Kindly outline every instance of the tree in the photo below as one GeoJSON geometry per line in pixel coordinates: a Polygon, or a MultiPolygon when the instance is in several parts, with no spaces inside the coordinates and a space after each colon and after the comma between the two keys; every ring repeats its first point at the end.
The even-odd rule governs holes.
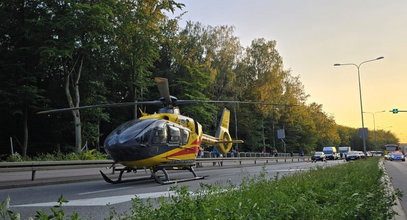
{"type": "MultiPolygon", "coordinates": [[[[121,95],[121,99],[131,101],[143,100],[145,94],[147,94],[148,88],[151,84],[151,71],[154,67],[154,63],[159,59],[159,47],[162,36],[161,37],[162,26],[166,24],[167,20],[166,11],[171,12],[178,8],[182,8],[184,5],[170,0],[161,0],[145,1],[139,0],[137,1],[119,1],[117,7],[119,8],[116,17],[116,25],[117,37],[115,41],[117,48],[116,72],[118,72],[121,87],[125,85],[122,90],[121,95]]],[[[137,104],[133,112],[134,118],[137,118],[137,104]]]]}
{"type": "Polygon", "coordinates": [[[336,124],[333,118],[326,115],[322,110],[322,105],[319,105],[315,103],[312,103],[309,107],[312,113],[312,117],[314,122],[316,126],[318,140],[317,143],[318,147],[331,146],[336,146],[340,143],[340,139],[336,129],[336,124]]]}
{"type": "Polygon", "coordinates": [[[22,150],[22,156],[25,157],[27,153],[29,134],[29,120],[32,115],[33,110],[48,100],[43,97],[43,91],[39,86],[41,69],[39,69],[38,49],[43,41],[43,37],[36,34],[31,34],[32,31],[37,31],[36,27],[31,26],[37,17],[35,8],[31,7],[32,2],[5,0],[0,3],[0,18],[2,21],[0,26],[0,101],[2,108],[2,114],[9,118],[13,123],[23,124],[19,129],[21,132],[10,130],[14,125],[6,124],[7,136],[13,136],[17,138],[18,134],[22,134],[23,139],[22,150]]]}
{"type": "MultiPolygon", "coordinates": [[[[41,56],[43,60],[43,64],[48,71],[49,77],[54,77],[59,80],[63,85],[67,102],[69,107],[78,107],[81,101],[80,86],[80,80],[86,68],[91,58],[91,54],[100,50],[101,46],[105,41],[112,30],[112,9],[109,5],[114,3],[106,0],[95,3],[85,0],[81,1],[67,0],[65,1],[51,1],[46,4],[39,3],[36,7],[41,9],[45,12],[45,16],[38,20],[36,25],[40,27],[47,38],[46,44],[42,45],[41,50],[41,56]]],[[[75,151],[81,151],[82,143],[82,129],[81,118],[79,110],[72,110],[72,114],[74,119],[75,135],[75,151]]]]}

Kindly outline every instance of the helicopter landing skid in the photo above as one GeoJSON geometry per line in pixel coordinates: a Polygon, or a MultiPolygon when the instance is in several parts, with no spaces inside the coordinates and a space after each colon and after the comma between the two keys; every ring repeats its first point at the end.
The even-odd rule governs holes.
{"type": "Polygon", "coordinates": [[[139,178],[133,179],[129,179],[123,180],[122,177],[125,172],[128,173],[134,171],[132,172],[136,172],[138,171],[134,168],[126,167],[121,169],[118,177],[117,180],[113,180],[100,170],[100,172],[103,178],[107,183],[116,184],[130,182],[145,180],[153,179],[158,183],[162,185],[171,184],[181,182],[191,181],[196,180],[203,179],[207,176],[197,176],[196,172],[194,171],[193,166],[179,167],[177,167],[157,166],[157,167],[152,168],[152,173],[150,177],[139,178]],[[186,170],[190,171],[193,175],[193,178],[177,179],[171,180],[167,171],[167,169],[170,170],[186,170]]]}
{"type": "Polygon", "coordinates": [[[117,180],[113,180],[111,179],[105,174],[100,170],[100,172],[103,178],[107,183],[116,184],[121,183],[132,182],[136,181],[152,179],[153,177],[153,176],[141,178],[133,179],[122,180],[123,173],[126,172],[128,173],[132,171],[135,172],[137,172],[137,170],[133,168],[126,167],[122,169],[120,169],[120,171],[119,176],[117,180]]]}
{"type": "Polygon", "coordinates": [[[183,168],[175,167],[156,167],[153,169],[152,176],[156,182],[162,185],[171,184],[181,182],[192,181],[202,179],[203,179],[207,176],[197,176],[192,166],[187,166],[189,167],[181,167],[183,168]],[[166,168],[173,170],[177,170],[181,169],[190,171],[193,175],[195,177],[182,179],[170,180],[167,170],[166,169],[166,168]],[[163,175],[164,178],[161,177],[163,176],[156,174],[160,171],[162,171],[163,175]]]}

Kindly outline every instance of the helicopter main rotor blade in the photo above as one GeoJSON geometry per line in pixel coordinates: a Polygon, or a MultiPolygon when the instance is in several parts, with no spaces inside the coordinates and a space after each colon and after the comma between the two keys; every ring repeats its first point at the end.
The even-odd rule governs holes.
{"type": "Polygon", "coordinates": [[[212,100],[179,100],[175,103],[179,105],[185,104],[204,103],[217,103],[236,104],[258,104],[265,105],[282,106],[297,106],[299,105],[291,104],[284,104],[274,103],[260,102],[242,101],[230,101],[212,100]]]}
{"type": "Polygon", "coordinates": [[[119,107],[130,106],[138,104],[145,104],[158,105],[163,103],[160,101],[141,101],[139,102],[132,102],[118,103],[106,104],[102,104],[86,106],[75,107],[69,108],[65,108],[49,110],[37,112],[37,114],[45,114],[49,113],[62,112],[67,111],[85,109],[96,108],[100,108],[119,107]]]}
{"type": "Polygon", "coordinates": [[[171,100],[169,90],[168,80],[166,78],[156,77],[155,76],[155,80],[157,84],[159,92],[162,97],[164,97],[165,101],[167,105],[171,103],[171,100]]]}

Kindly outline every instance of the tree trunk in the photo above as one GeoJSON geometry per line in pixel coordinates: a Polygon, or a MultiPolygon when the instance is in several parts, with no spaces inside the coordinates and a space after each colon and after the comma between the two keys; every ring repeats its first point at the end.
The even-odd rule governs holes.
{"type": "Polygon", "coordinates": [[[28,142],[28,106],[25,106],[24,111],[24,117],[23,115],[24,119],[23,118],[24,122],[24,136],[23,143],[22,156],[25,157],[27,156],[28,142]]]}
{"type": "Polygon", "coordinates": [[[97,124],[97,132],[96,147],[97,151],[100,151],[100,119],[98,119],[97,124]]]}
{"type": "Polygon", "coordinates": [[[74,118],[75,130],[75,151],[77,152],[81,152],[82,143],[81,124],[81,120],[79,110],[74,110],[76,111],[73,111],[74,118]]]}
{"type": "MultiPolygon", "coordinates": [[[[81,58],[80,65],[77,72],[75,81],[73,81],[73,85],[75,102],[74,101],[71,94],[70,87],[70,82],[72,77],[72,73],[75,71],[76,61],[73,66],[71,71],[67,74],[65,84],[65,93],[70,107],[79,107],[80,100],[79,83],[80,78],[82,69],[83,62],[83,58],[81,58]]],[[[79,110],[72,110],[73,118],[74,116],[75,136],[75,151],[80,153],[82,145],[81,122],[80,114],[79,110]]]]}

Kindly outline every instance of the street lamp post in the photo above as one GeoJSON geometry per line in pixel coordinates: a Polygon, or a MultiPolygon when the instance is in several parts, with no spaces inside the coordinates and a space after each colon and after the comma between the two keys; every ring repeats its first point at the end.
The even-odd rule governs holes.
{"type": "Polygon", "coordinates": [[[358,71],[358,79],[359,89],[360,105],[361,113],[362,129],[362,133],[363,147],[365,154],[366,152],[366,141],[364,125],[363,109],[362,96],[361,90],[360,73],[360,69],[361,65],[365,63],[374,61],[379,60],[385,58],[383,57],[377,57],[379,58],[369,60],[362,62],[358,65],[353,63],[337,64],[334,64],[334,66],[338,66],[351,65],[356,67],[358,71]]]}
{"type": "Polygon", "coordinates": [[[384,109],[383,111],[371,112],[364,112],[362,113],[372,114],[373,118],[374,129],[375,141],[375,146],[377,149],[377,136],[375,122],[375,114],[380,113],[386,112],[384,109]]]}

